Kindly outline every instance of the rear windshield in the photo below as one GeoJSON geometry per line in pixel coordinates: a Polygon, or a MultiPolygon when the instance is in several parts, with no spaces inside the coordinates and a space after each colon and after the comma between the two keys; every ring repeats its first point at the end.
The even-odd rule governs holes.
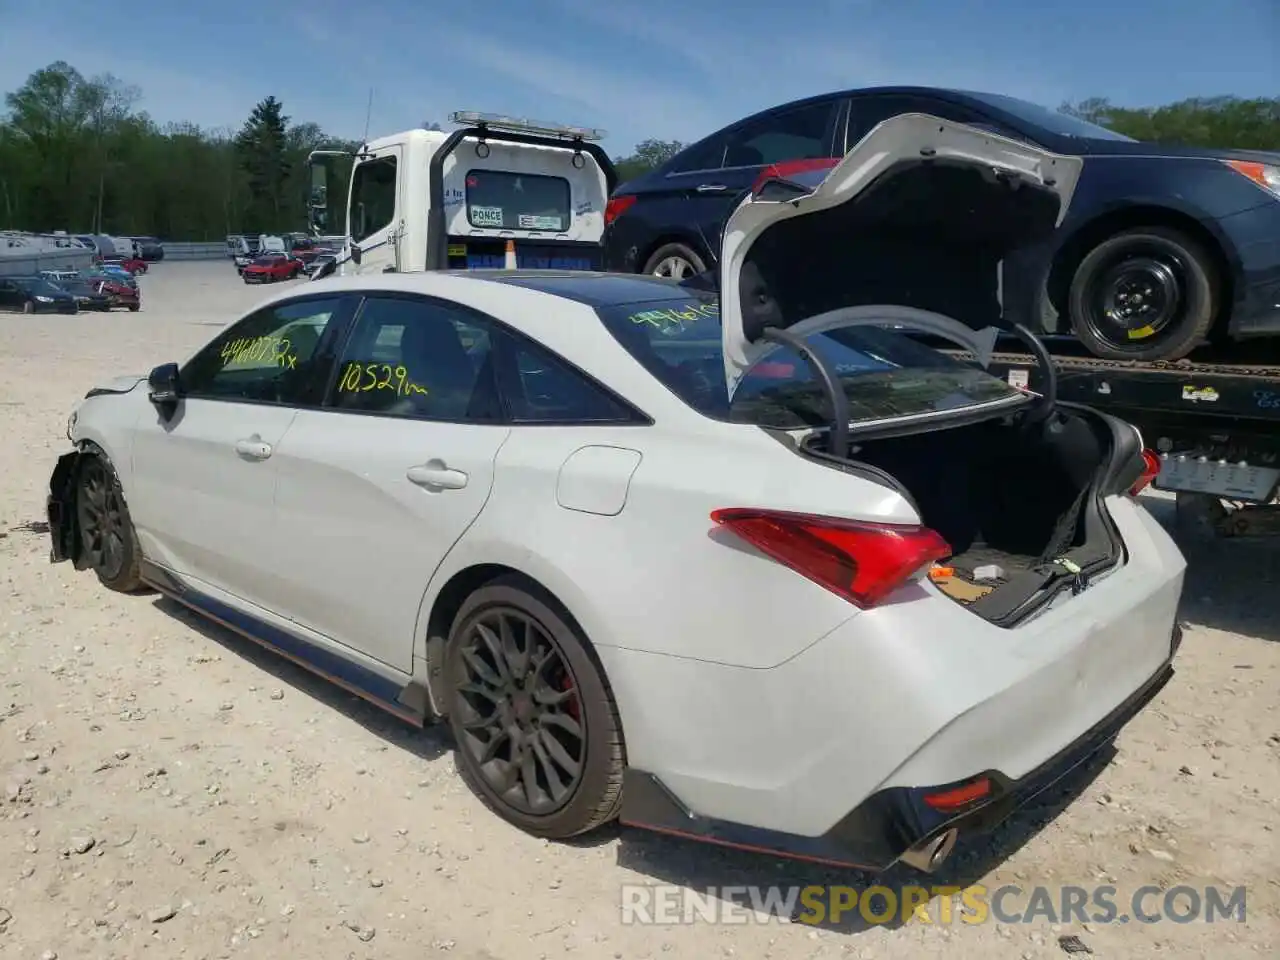
{"type": "Polygon", "coordinates": [[[466,175],[466,203],[469,223],[474,227],[485,228],[563,232],[569,229],[571,217],[570,184],[565,178],[485,169],[472,169],[466,175]]]}
{"type": "MultiPolygon", "coordinates": [[[[727,396],[718,304],[714,297],[694,294],[677,299],[596,308],[610,333],[644,366],[687,404],[709,417],[783,429],[823,426],[830,420],[821,388],[802,357],[783,347],[762,358],[743,379],[730,406],[727,396]]],[[[852,422],[867,422],[961,409],[1023,395],[1001,379],[937,351],[902,332],[884,327],[860,326],[810,336],[808,343],[836,370],[850,402],[852,422]]]]}

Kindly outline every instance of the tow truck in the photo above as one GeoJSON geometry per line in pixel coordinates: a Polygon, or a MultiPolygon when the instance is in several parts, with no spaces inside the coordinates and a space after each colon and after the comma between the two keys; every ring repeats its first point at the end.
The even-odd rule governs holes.
{"type": "Polygon", "coordinates": [[[1159,470],[1152,487],[1176,494],[1178,522],[1210,529],[1222,536],[1255,536],[1280,534],[1280,349],[1253,344],[1231,347],[1207,345],[1184,360],[1172,362],[1127,362],[1094,358],[1069,337],[1045,337],[1046,356],[1038,357],[1018,352],[995,352],[987,369],[1018,388],[1039,393],[1054,391],[1058,400],[1090,405],[1134,424],[1159,459],[1159,470]]]}
{"type": "Polygon", "coordinates": [[[451,132],[417,129],[367,141],[357,151],[317,150],[309,154],[310,182],[309,220],[313,235],[323,236],[346,224],[342,254],[317,272],[313,280],[327,275],[498,267],[598,270],[602,264],[603,213],[609,196],[617,184],[617,171],[599,143],[606,134],[601,130],[472,111],[456,111],[448,119],[460,128],[451,132]]]}

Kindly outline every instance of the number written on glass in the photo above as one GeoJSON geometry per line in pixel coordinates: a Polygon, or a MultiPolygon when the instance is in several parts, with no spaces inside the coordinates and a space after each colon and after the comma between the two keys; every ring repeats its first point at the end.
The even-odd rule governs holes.
{"type": "Polygon", "coordinates": [[[409,378],[407,369],[402,365],[393,366],[388,364],[351,362],[347,365],[338,383],[337,390],[342,393],[370,392],[376,390],[389,390],[401,397],[415,395],[427,395],[427,389],[409,378]]]}

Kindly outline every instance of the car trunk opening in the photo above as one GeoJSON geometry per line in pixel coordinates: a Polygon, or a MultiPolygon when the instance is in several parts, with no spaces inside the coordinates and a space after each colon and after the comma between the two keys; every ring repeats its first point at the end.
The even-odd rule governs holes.
{"type": "MultiPolygon", "coordinates": [[[[950,557],[934,566],[930,577],[941,592],[993,623],[1012,627],[1063,591],[1083,592],[1090,577],[1113,566],[1122,557],[1122,543],[1102,504],[1106,495],[1127,490],[1141,469],[1142,454],[1135,430],[1086,410],[1060,407],[1046,421],[1028,425],[1021,414],[867,440],[854,437],[844,461],[894,484],[911,499],[924,525],[939,533],[953,549],[950,557]]],[[[825,432],[809,435],[804,452],[829,458],[825,432]]]]}
{"type": "Polygon", "coordinates": [[[738,282],[744,331],[752,340],[769,327],[788,328],[798,320],[856,305],[899,304],[955,317],[976,328],[1002,324],[999,265],[1009,249],[1053,229],[1059,211],[1058,196],[1050,189],[998,177],[973,165],[915,160],[901,162],[858,196],[842,204],[808,215],[781,220],[763,232],[747,252],[738,282]]]}
{"type": "Polygon", "coordinates": [[[1060,156],[971,127],[913,113],[881,123],[812,188],[801,181],[766,181],[736,208],[725,226],[720,263],[723,345],[730,396],[751,364],[772,346],[770,331],[801,333],[818,316],[844,308],[876,304],[912,307],[954,318],[973,329],[997,326],[1012,328],[1013,320],[1003,316],[1001,265],[1008,253],[1049,236],[1067,212],[1083,163],[1079,157],[1060,156]]]}

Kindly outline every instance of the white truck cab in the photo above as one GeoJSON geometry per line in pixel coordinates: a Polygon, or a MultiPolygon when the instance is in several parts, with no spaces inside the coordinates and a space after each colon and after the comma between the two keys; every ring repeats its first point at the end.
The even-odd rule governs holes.
{"type": "Polygon", "coordinates": [[[317,237],[333,233],[336,225],[346,224],[342,255],[315,275],[486,268],[600,269],[606,200],[617,183],[617,172],[600,144],[604,131],[531,121],[469,111],[452,113],[450,120],[462,128],[451,132],[417,129],[370,141],[354,155],[339,151],[314,151],[309,158],[311,173],[310,223],[317,237]]]}

